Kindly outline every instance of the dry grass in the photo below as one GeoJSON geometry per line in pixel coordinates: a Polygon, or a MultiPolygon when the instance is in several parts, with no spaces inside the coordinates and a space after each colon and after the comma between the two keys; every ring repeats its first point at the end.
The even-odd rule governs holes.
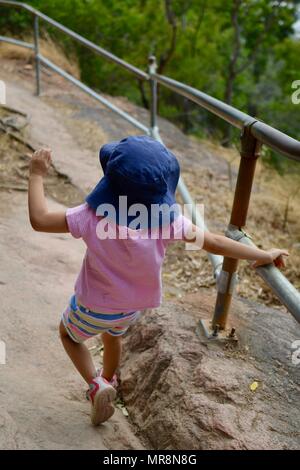
{"type": "MultiPolygon", "coordinates": [[[[75,56],[66,57],[65,53],[59,45],[55,43],[49,36],[40,40],[40,53],[61,68],[79,79],[80,77],[80,72],[78,63],[75,56]]],[[[34,60],[34,55],[33,51],[12,44],[1,42],[0,45],[0,58],[10,60],[15,60],[22,61],[28,64],[33,64],[34,60]]],[[[28,37],[23,40],[32,44],[32,38],[28,37]]]]}

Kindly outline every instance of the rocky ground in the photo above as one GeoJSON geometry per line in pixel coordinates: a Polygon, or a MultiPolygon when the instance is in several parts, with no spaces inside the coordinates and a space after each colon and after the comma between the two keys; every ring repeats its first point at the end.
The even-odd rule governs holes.
{"type": "Polygon", "coordinates": [[[237,345],[205,340],[199,325],[199,318],[210,318],[215,295],[203,292],[185,297],[181,303],[165,303],[158,312],[148,312],[142,317],[140,325],[133,328],[125,341],[125,354],[121,373],[123,397],[131,419],[139,431],[139,435],[146,439],[154,449],[298,449],[300,444],[299,425],[299,371],[291,362],[291,339],[297,338],[293,321],[286,315],[260,305],[236,300],[233,311],[234,319],[233,323],[239,333],[239,341],[237,345]]]}
{"type": "MultiPolygon", "coordinates": [[[[146,313],[140,323],[126,336],[120,392],[129,414],[120,406],[112,420],[96,430],[89,425],[87,405],[84,401],[84,385],[64,355],[57,336],[57,323],[72,289],[84,249],[81,243],[63,235],[39,234],[32,232],[27,220],[26,187],[28,160],[32,148],[45,144],[53,149],[54,166],[46,183],[49,205],[77,205],[98,180],[100,173],[97,157],[98,147],[108,140],[116,139],[135,132],[127,123],[49,72],[43,74],[43,92],[40,98],[34,96],[33,72],[31,64],[18,60],[1,59],[0,79],[7,82],[8,105],[27,114],[18,118],[21,132],[9,127],[5,119],[15,113],[1,110],[0,119],[6,130],[22,136],[23,143],[4,132],[0,133],[1,280],[2,304],[1,340],[7,344],[7,364],[0,366],[0,448],[104,448],[108,449],[151,448],[209,449],[230,448],[299,448],[299,367],[291,364],[292,342],[299,338],[299,327],[283,308],[270,308],[248,301],[236,301],[232,322],[237,329],[240,340],[236,347],[208,342],[196,334],[199,318],[210,318],[215,298],[209,265],[203,252],[192,255],[177,247],[170,249],[164,269],[165,300],[161,310],[146,313]]],[[[229,167],[235,175],[236,167],[228,163],[233,157],[214,145],[186,137],[172,124],[160,119],[159,124],[165,141],[179,157],[185,179],[199,202],[208,201],[207,221],[214,230],[223,230],[228,219],[231,197],[229,167]]],[[[298,206],[292,204],[285,230],[282,230],[281,209],[265,196],[271,194],[262,168],[254,196],[255,207],[259,207],[258,196],[269,204],[265,220],[256,212],[250,214],[250,227],[260,225],[259,238],[268,233],[268,243],[289,242],[291,249],[297,251],[298,206]]],[[[250,298],[274,303],[274,297],[256,281],[251,273],[240,286],[240,293],[250,298]]],[[[147,123],[148,114],[122,98],[113,98],[113,102],[147,123]]],[[[299,264],[295,255],[287,272],[297,285],[299,281],[299,264]]],[[[101,349],[96,341],[90,345],[97,359],[101,360],[101,349]]],[[[243,266],[241,274],[248,274],[248,268],[243,266]]]]}

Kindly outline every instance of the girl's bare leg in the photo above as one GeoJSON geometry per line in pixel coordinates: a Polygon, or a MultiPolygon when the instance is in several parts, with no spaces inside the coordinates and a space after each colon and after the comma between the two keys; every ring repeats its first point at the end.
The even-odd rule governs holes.
{"type": "Polygon", "coordinates": [[[112,379],[115,372],[120,363],[122,348],[122,336],[113,336],[106,332],[104,332],[101,336],[104,348],[103,359],[103,369],[102,376],[109,381],[112,379]]]}
{"type": "Polygon", "coordinates": [[[88,349],[84,344],[80,343],[80,344],[73,341],[68,334],[62,322],[61,321],[59,329],[61,340],[65,350],[76,368],[86,382],[90,384],[95,377],[96,373],[95,367],[90,353],[88,349]]]}

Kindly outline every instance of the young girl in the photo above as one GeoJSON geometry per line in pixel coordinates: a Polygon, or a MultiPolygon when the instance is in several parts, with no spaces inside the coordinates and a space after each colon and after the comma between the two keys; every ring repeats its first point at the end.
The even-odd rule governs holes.
{"type": "Polygon", "coordinates": [[[33,230],[56,233],[70,232],[73,237],[83,239],[87,247],[81,270],[75,285],[75,292],[62,316],[59,331],[64,348],[78,371],[89,386],[87,396],[91,403],[91,419],[93,424],[97,425],[109,419],[114,413],[113,401],[116,395],[117,380],[115,373],[121,358],[121,338],[131,324],[135,322],[143,309],[159,307],[161,297],[161,269],[167,244],[179,240],[195,244],[209,252],[239,259],[253,260],[254,267],[274,262],[279,267],[284,266],[283,255],[288,255],[287,251],[278,249],[266,251],[246,246],[220,235],[202,231],[196,227],[176,209],[175,193],[179,177],[179,165],[176,158],[166,147],[147,136],[133,136],[103,146],[100,151],[100,160],[104,175],[95,188],[88,196],[84,204],[61,212],[49,212],[45,201],[43,179],[51,164],[51,149],[41,149],[33,154],[30,165],[29,188],[29,216],[33,230]],[[84,340],[100,334],[104,346],[103,369],[97,372],[84,340]],[[155,212],[154,207],[175,208],[173,211],[155,212]],[[124,209],[124,197],[128,205],[124,209]]]}

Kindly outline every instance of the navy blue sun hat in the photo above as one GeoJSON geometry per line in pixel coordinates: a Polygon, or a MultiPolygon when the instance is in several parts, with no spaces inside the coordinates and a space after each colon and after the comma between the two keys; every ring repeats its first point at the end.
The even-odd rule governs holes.
{"type": "Polygon", "coordinates": [[[115,210],[115,224],[131,226],[140,214],[138,208],[135,204],[142,205],[147,208],[147,218],[140,218],[140,224],[134,228],[152,228],[169,224],[179,215],[180,209],[176,201],[175,195],[180,173],[180,167],[175,155],[162,144],[148,136],[130,136],[119,141],[111,142],[100,148],[99,156],[104,175],[91,193],[87,196],[86,201],[98,214],[110,217],[110,211],[105,209],[107,204],[112,205],[115,210]],[[127,208],[131,207],[132,212],[124,211],[124,207],[120,201],[120,196],[127,196],[127,208]],[[155,211],[151,210],[153,204],[166,209],[172,206],[172,211],[168,210],[155,211]]]}

